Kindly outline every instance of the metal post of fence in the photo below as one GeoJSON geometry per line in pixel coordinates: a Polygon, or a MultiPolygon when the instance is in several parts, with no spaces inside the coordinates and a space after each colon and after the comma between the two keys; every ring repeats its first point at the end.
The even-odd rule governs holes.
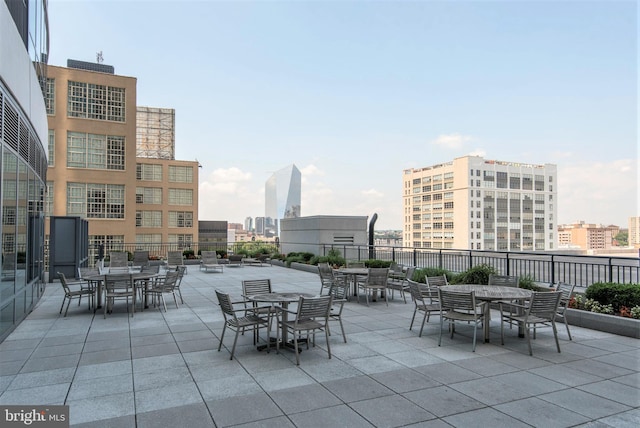
{"type": "Polygon", "coordinates": [[[555,270],[556,272],[555,264],[554,255],[551,255],[551,284],[555,284],[556,283],[555,278],[555,270]]]}
{"type": "Polygon", "coordinates": [[[510,266],[509,253],[507,253],[506,256],[506,275],[510,275],[510,266]]]}

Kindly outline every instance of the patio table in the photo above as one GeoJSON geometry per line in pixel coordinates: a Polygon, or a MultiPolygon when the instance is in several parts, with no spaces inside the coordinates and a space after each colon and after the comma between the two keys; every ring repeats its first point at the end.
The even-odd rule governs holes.
{"type": "MultiPolygon", "coordinates": [[[[517,300],[521,301],[530,298],[532,294],[531,290],[513,287],[501,286],[494,286],[475,284],[457,284],[439,287],[439,288],[455,291],[466,291],[464,292],[474,291],[476,299],[488,302],[495,301],[517,300]]],[[[489,306],[487,305],[484,315],[483,325],[484,339],[485,343],[490,343],[490,319],[491,319],[489,306]]],[[[524,326],[519,324],[519,337],[524,337],[524,326]]]]}
{"type": "MultiPolygon", "coordinates": [[[[271,293],[266,293],[247,296],[248,300],[261,303],[280,304],[283,310],[282,313],[283,326],[281,329],[282,337],[280,346],[290,350],[295,350],[293,343],[288,340],[288,332],[284,324],[288,319],[288,314],[287,310],[289,303],[293,303],[298,302],[300,297],[313,297],[313,294],[297,292],[273,292],[271,293]]],[[[268,345],[261,345],[257,347],[259,351],[266,349],[268,345]]]]}
{"type": "Polygon", "coordinates": [[[348,276],[350,278],[349,282],[352,284],[353,296],[357,296],[358,292],[357,277],[360,276],[368,277],[368,268],[341,268],[336,270],[335,269],[335,273],[348,276]]]}
{"type": "MultiPolygon", "coordinates": [[[[132,287],[134,287],[136,281],[144,281],[145,285],[145,289],[143,301],[143,308],[148,308],[148,303],[146,289],[147,284],[150,280],[159,276],[159,274],[151,272],[139,272],[131,271],[128,273],[123,272],[95,274],[86,276],[85,280],[96,282],[97,284],[97,296],[96,309],[102,308],[102,291],[104,282],[110,279],[126,278],[128,277],[131,282],[132,287]]],[[[134,306],[135,304],[135,294],[134,296],[134,306]]]]}

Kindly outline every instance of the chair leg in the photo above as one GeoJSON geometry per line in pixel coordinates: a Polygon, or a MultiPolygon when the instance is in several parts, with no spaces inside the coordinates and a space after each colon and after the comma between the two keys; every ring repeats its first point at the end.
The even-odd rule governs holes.
{"type": "MultiPolygon", "coordinates": [[[[63,300],[59,313],[62,314],[62,310],[63,310],[66,299],[66,294],[63,298],[63,300]]],[[[66,317],[66,314],[65,315],[66,317]]]]}
{"type": "Polygon", "coordinates": [[[329,329],[325,328],[325,332],[326,342],[328,354],[329,359],[331,359],[331,355],[330,344],[328,334],[328,330],[329,329]]]}
{"type": "Polygon", "coordinates": [[[563,316],[562,319],[563,322],[567,331],[568,336],[570,341],[572,340],[572,337],[569,328],[569,324],[565,316],[563,316]]]}
{"type": "Polygon", "coordinates": [[[561,352],[559,343],[556,325],[554,320],[552,320],[551,323],[553,331],[556,344],[558,353],[560,353],[561,352]]]}
{"type": "Polygon", "coordinates": [[[239,329],[236,329],[236,332],[233,345],[232,348],[230,358],[230,360],[232,360],[234,355],[236,345],[239,333],[239,329]]]}
{"type": "Polygon", "coordinates": [[[409,330],[412,330],[412,328],[414,321],[417,310],[417,305],[414,310],[410,325],[409,330]]]}
{"type": "Polygon", "coordinates": [[[424,329],[425,322],[427,318],[428,311],[425,311],[425,315],[424,315],[419,334],[419,337],[421,337],[423,332],[423,327],[424,329]]]}
{"type": "MultiPolygon", "coordinates": [[[[300,364],[299,360],[299,356],[298,341],[296,337],[295,332],[293,336],[294,340],[294,347],[296,358],[296,365],[298,365],[300,364]]],[[[308,340],[307,343],[308,345],[308,340]]]]}
{"type": "Polygon", "coordinates": [[[530,356],[532,356],[532,350],[530,332],[530,327],[526,325],[525,326],[525,335],[527,340],[529,352],[530,356]]]}
{"type": "Polygon", "coordinates": [[[226,322],[223,327],[223,330],[220,339],[219,347],[218,348],[218,353],[221,349],[221,348],[223,341],[224,336],[226,329],[226,322]]]}
{"type": "Polygon", "coordinates": [[[339,321],[343,337],[344,341],[344,343],[347,343],[346,335],[344,329],[343,324],[341,318],[339,318],[339,321]]]}

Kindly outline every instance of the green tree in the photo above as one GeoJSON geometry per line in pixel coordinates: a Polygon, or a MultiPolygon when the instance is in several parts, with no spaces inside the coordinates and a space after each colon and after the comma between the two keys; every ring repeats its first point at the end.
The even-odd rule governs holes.
{"type": "Polygon", "coordinates": [[[628,231],[620,231],[614,238],[619,244],[621,246],[628,246],[628,231]]]}

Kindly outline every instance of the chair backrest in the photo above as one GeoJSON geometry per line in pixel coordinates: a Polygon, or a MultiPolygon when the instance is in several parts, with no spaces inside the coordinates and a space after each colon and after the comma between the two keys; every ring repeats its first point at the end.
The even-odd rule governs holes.
{"type": "Polygon", "coordinates": [[[178,250],[179,251],[169,251],[167,257],[167,265],[172,266],[184,265],[183,264],[183,252],[178,250]]]}
{"type": "Polygon", "coordinates": [[[133,260],[133,266],[147,266],[149,263],[149,251],[134,251],[133,260]]]}
{"type": "Polygon", "coordinates": [[[218,264],[217,252],[213,251],[202,251],[201,254],[201,259],[203,264],[211,265],[212,264],[218,264]]]}
{"type": "Polygon", "coordinates": [[[329,295],[333,296],[334,300],[347,300],[349,296],[350,284],[345,281],[337,280],[332,283],[329,291],[329,295]]]}
{"type": "Polygon", "coordinates": [[[489,274],[488,285],[497,286],[518,287],[519,283],[519,276],[507,275],[489,274]]]}
{"type": "Polygon", "coordinates": [[[115,266],[117,267],[109,267],[109,273],[112,274],[128,274],[129,272],[129,268],[127,267],[119,267],[115,266]]]}
{"type": "Polygon", "coordinates": [[[334,275],[333,270],[328,264],[324,263],[320,263],[319,265],[318,263],[318,270],[321,281],[324,284],[330,285],[333,281],[334,279],[334,275]]]}
{"type": "Polygon", "coordinates": [[[111,251],[110,254],[110,258],[109,267],[128,267],[128,252],[120,251],[111,251]]]}
{"type": "Polygon", "coordinates": [[[560,282],[557,287],[555,291],[559,291],[563,294],[562,295],[560,300],[561,304],[566,305],[570,300],[572,296],[575,286],[575,284],[561,283],[560,282]]]}
{"type": "Polygon", "coordinates": [[[554,292],[533,292],[529,304],[527,311],[527,316],[529,317],[533,316],[539,318],[551,320],[555,318],[556,314],[562,295],[562,291],[556,291],[554,292]]]}
{"type": "Polygon", "coordinates": [[[369,268],[366,283],[369,286],[381,286],[386,287],[388,279],[388,275],[389,269],[387,268],[369,268]]]}
{"type": "Polygon", "coordinates": [[[443,312],[448,311],[454,311],[473,312],[474,315],[477,315],[477,308],[474,291],[461,291],[445,290],[441,288],[438,288],[438,297],[440,301],[441,308],[443,312]]]}
{"type": "Polygon", "coordinates": [[[271,293],[272,291],[270,279],[258,279],[254,280],[242,280],[243,295],[246,296],[271,293]]]}
{"type": "Polygon", "coordinates": [[[395,263],[397,262],[392,262],[389,267],[389,273],[398,275],[403,273],[403,266],[400,264],[395,263]]]}
{"type": "Polygon", "coordinates": [[[318,319],[319,318],[323,318],[328,319],[330,312],[333,298],[330,294],[325,296],[307,297],[301,296],[299,300],[296,321],[303,321],[312,318],[318,319]]]}
{"type": "Polygon", "coordinates": [[[116,291],[120,294],[124,293],[128,293],[132,295],[135,293],[135,290],[131,283],[131,278],[129,274],[122,274],[120,275],[109,275],[105,277],[104,285],[106,290],[107,295],[112,292],[116,291]]]}
{"type": "Polygon", "coordinates": [[[365,262],[359,261],[347,261],[346,264],[347,264],[347,268],[366,268],[365,262]]]}
{"type": "Polygon", "coordinates": [[[226,321],[227,317],[236,318],[236,314],[234,310],[231,298],[229,294],[223,293],[218,290],[215,290],[219,305],[221,309],[226,321]]]}
{"type": "Polygon", "coordinates": [[[177,282],[179,278],[179,273],[176,271],[171,271],[166,273],[166,274],[160,281],[162,291],[167,292],[172,292],[175,288],[177,286],[177,282]]]}
{"type": "Polygon", "coordinates": [[[430,291],[428,284],[421,284],[412,280],[407,280],[407,281],[412,299],[417,304],[424,304],[424,298],[423,291],[430,291]]]}
{"type": "Polygon", "coordinates": [[[425,277],[425,281],[429,286],[430,287],[437,287],[444,286],[448,285],[448,283],[446,275],[442,275],[438,276],[425,277]]]}
{"type": "Polygon", "coordinates": [[[412,280],[414,272],[415,272],[416,268],[415,266],[408,266],[404,272],[406,281],[407,280],[412,280]]]}
{"type": "Polygon", "coordinates": [[[66,276],[61,272],[57,272],[57,274],[60,280],[62,286],[65,292],[65,293],[69,293],[70,291],[66,278],[66,276]]]}

